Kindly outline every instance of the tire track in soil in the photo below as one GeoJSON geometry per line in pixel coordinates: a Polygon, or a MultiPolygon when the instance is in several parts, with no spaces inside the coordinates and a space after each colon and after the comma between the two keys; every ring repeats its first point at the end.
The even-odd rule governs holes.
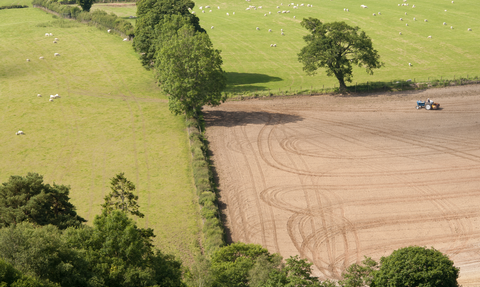
{"type": "MultiPolygon", "coordinates": [[[[305,256],[319,268],[325,275],[327,272],[329,277],[339,278],[341,276],[335,268],[336,248],[336,237],[327,238],[326,244],[328,260],[325,265],[327,267],[321,266],[322,261],[324,262],[317,253],[317,249],[310,248],[302,243],[300,246],[299,252],[305,256]],[[311,256],[307,255],[306,249],[309,249],[311,256]]],[[[313,191],[316,203],[321,212],[316,216],[310,213],[309,221],[310,221],[312,233],[316,233],[315,224],[315,219],[319,217],[321,222],[321,228],[327,233],[327,227],[333,223],[326,221],[326,212],[328,211],[323,208],[322,198],[319,197],[320,192],[317,185],[313,185],[316,188],[313,191]]],[[[346,232],[342,234],[344,246],[345,258],[348,258],[348,241],[346,232]]],[[[307,206],[307,210],[311,211],[310,201],[312,201],[309,197],[307,189],[302,188],[307,206]]],[[[314,178],[306,176],[298,175],[298,177],[302,186],[306,185],[305,181],[309,180],[314,184],[314,178]],[[302,180],[304,176],[306,180],[302,180]]],[[[300,159],[304,169],[309,170],[308,165],[301,155],[297,157],[300,159]]],[[[288,152],[285,152],[291,163],[294,169],[298,169],[293,158],[292,159],[288,152]]],[[[323,193],[324,200],[329,204],[331,204],[329,198],[323,193]]],[[[285,127],[282,131],[282,127],[277,124],[275,126],[285,134],[285,127]]],[[[304,233],[305,227],[302,228],[302,238],[305,239],[304,233]]],[[[301,226],[305,226],[307,222],[303,222],[301,226]]],[[[277,143],[280,142],[277,136],[277,143]]],[[[273,148],[268,149],[273,152],[273,148]]],[[[274,129],[273,128],[271,134],[272,134],[274,129]]],[[[327,215],[331,217],[331,214],[327,215]]],[[[269,138],[269,143],[271,142],[269,138]]]]}

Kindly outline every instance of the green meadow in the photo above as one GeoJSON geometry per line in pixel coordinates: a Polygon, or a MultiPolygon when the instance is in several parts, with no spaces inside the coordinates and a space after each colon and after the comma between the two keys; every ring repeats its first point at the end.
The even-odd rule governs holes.
{"type": "MultiPolygon", "coordinates": [[[[355,0],[313,0],[293,4],[305,4],[296,9],[286,1],[278,0],[224,1],[220,0],[198,0],[194,10],[201,20],[201,25],[207,30],[215,47],[221,50],[225,69],[228,74],[229,83],[228,90],[232,92],[278,90],[295,90],[338,86],[337,80],[326,76],[324,70],[319,70],[316,76],[306,76],[296,56],[305,44],[302,37],[307,33],[300,23],[303,18],[314,17],[324,22],[344,21],[353,26],[358,26],[370,36],[386,66],[369,75],[361,68],[354,68],[354,76],[352,84],[370,82],[385,82],[411,79],[422,80],[446,78],[480,76],[480,22],[477,17],[480,13],[480,2],[476,0],[467,0],[455,1],[452,5],[451,0],[432,0],[406,1],[410,6],[397,6],[404,1],[367,0],[362,2],[355,0]],[[251,5],[258,9],[245,10],[251,5]],[[291,13],[276,13],[289,10],[291,13]],[[369,8],[361,8],[362,3],[369,8]],[[306,7],[310,3],[314,7],[306,7]],[[281,35],[282,28],[285,35],[281,35]],[[276,43],[276,47],[269,46],[276,43]]],[[[132,7],[110,9],[117,14],[122,9],[126,9],[128,15],[133,14],[132,7]]]]}
{"type": "MultiPolygon", "coordinates": [[[[200,218],[193,185],[190,154],[184,118],[170,114],[167,100],[155,83],[152,73],[143,68],[131,46],[131,42],[123,42],[121,37],[109,34],[96,28],[71,21],[53,18],[51,14],[35,8],[0,10],[0,13],[0,104],[0,182],[5,182],[10,175],[26,175],[29,171],[44,175],[45,182],[71,185],[71,202],[77,207],[79,214],[91,222],[100,211],[104,196],[109,192],[110,179],[122,171],[136,185],[140,209],[147,217],[137,220],[138,226],[154,228],[156,234],[155,245],[166,252],[175,254],[188,264],[199,250],[200,218]],[[49,103],[49,96],[58,94],[62,97],[49,103]],[[24,131],[26,136],[15,136],[18,130],[24,131]],[[44,37],[45,33],[53,33],[54,37],[44,37]],[[52,43],[55,37],[59,38],[56,44],[52,43]],[[54,57],[54,53],[59,53],[60,57],[54,57]]],[[[0,0],[0,5],[29,4],[25,1],[0,0]]]]}
{"type": "Polygon", "coordinates": [[[130,16],[136,16],[136,3],[96,3],[92,6],[91,11],[96,10],[102,10],[107,12],[108,13],[113,13],[117,15],[117,16],[127,20],[134,26],[135,26],[135,20],[134,18],[130,18],[130,16]]]}

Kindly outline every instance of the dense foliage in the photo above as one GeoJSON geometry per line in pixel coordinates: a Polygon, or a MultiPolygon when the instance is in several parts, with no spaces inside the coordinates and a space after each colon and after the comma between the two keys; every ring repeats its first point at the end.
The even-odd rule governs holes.
{"type": "Polygon", "coordinates": [[[139,211],[139,206],[137,202],[138,196],[133,193],[135,190],[135,185],[124,176],[124,173],[120,173],[111,179],[111,191],[105,198],[105,202],[102,206],[107,213],[109,213],[114,210],[119,210],[125,213],[129,213],[136,216],[143,218],[144,214],[139,211]]]}
{"type": "Polygon", "coordinates": [[[303,37],[307,44],[298,55],[299,61],[304,65],[303,70],[311,75],[315,74],[318,68],[326,68],[327,76],[334,76],[338,79],[340,86],[340,90],[345,90],[346,86],[345,81],[352,82],[352,64],[357,66],[366,68],[367,73],[373,74],[373,70],[383,66],[377,51],[373,47],[371,39],[358,27],[352,27],[344,22],[339,22],[323,23],[319,20],[314,18],[309,18],[302,21],[301,25],[311,33],[303,37]]]}
{"type": "Polygon", "coordinates": [[[0,10],[7,9],[14,9],[23,8],[27,8],[30,6],[24,5],[6,5],[4,6],[0,6],[0,10]]]}
{"type": "Polygon", "coordinates": [[[133,37],[134,33],[134,29],[131,23],[119,17],[113,13],[108,14],[104,11],[100,10],[96,10],[92,12],[83,11],[79,8],[75,6],[62,5],[61,3],[53,1],[47,0],[33,0],[32,4],[35,6],[40,6],[60,14],[62,17],[75,19],[80,22],[87,22],[90,24],[103,28],[112,30],[129,37],[133,37]]]}
{"type": "Polygon", "coordinates": [[[77,0],[77,4],[81,7],[82,7],[83,12],[84,11],[89,12],[94,2],[94,0],[77,0]]]}
{"type": "Polygon", "coordinates": [[[416,286],[427,287],[455,287],[459,286],[457,282],[459,274],[459,269],[455,267],[453,262],[445,255],[433,248],[429,249],[423,247],[413,246],[396,250],[389,256],[381,258],[380,262],[381,268],[376,272],[374,272],[374,278],[373,283],[369,286],[376,287],[416,286]]]}
{"type": "Polygon", "coordinates": [[[193,1],[189,0],[141,0],[137,2],[137,17],[135,29],[135,36],[133,44],[137,52],[142,53],[140,58],[145,68],[152,68],[156,60],[155,57],[156,51],[160,48],[161,42],[156,41],[161,34],[158,30],[158,26],[167,15],[177,15],[183,17],[185,21],[192,25],[197,32],[205,32],[205,30],[200,26],[198,17],[190,12],[189,9],[192,9],[195,5],[193,1]]]}
{"type": "Polygon", "coordinates": [[[72,226],[79,226],[86,220],[76,214],[76,209],[69,201],[69,197],[70,187],[62,185],[53,184],[53,186],[43,183],[43,176],[33,173],[28,173],[26,177],[18,176],[11,176],[8,182],[0,184],[0,227],[5,227],[18,224],[25,221],[38,225],[46,225],[51,224],[63,229],[72,226]]]}
{"type": "Polygon", "coordinates": [[[223,62],[220,55],[220,51],[214,49],[207,34],[195,32],[194,28],[189,25],[185,25],[171,35],[168,40],[165,40],[161,49],[157,51],[155,69],[158,81],[162,89],[169,96],[169,108],[175,114],[180,114],[184,113],[188,116],[197,117],[203,105],[217,106],[223,101],[222,92],[226,86],[226,77],[224,72],[221,67],[223,62]]]}
{"type": "Polygon", "coordinates": [[[209,162],[206,155],[208,148],[205,140],[201,132],[203,124],[201,116],[200,119],[189,118],[187,123],[189,134],[192,156],[193,175],[198,197],[199,204],[201,205],[201,215],[204,223],[203,225],[204,243],[203,247],[206,254],[211,255],[217,250],[225,244],[224,239],[223,225],[220,219],[220,213],[218,209],[213,177],[209,168],[209,162]]]}
{"type": "Polygon", "coordinates": [[[38,280],[29,276],[23,274],[17,270],[10,264],[1,259],[0,260],[0,286],[5,287],[57,287],[58,285],[51,283],[45,283],[38,280]]]}

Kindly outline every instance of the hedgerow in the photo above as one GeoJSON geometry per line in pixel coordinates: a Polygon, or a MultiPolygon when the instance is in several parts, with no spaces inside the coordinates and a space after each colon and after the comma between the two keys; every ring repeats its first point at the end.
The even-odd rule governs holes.
{"type": "Polygon", "coordinates": [[[27,8],[30,6],[26,5],[6,5],[4,6],[0,6],[0,10],[7,9],[14,9],[23,8],[27,8]]]}
{"type": "Polygon", "coordinates": [[[51,0],[33,0],[32,4],[35,7],[42,7],[56,13],[65,18],[71,18],[81,22],[86,22],[100,28],[110,29],[119,34],[124,35],[130,38],[134,37],[134,28],[131,23],[119,17],[113,13],[109,14],[107,12],[100,10],[89,12],[82,11],[78,6],[67,6],[51,0]]]}
{"type": "Polygon", "coordinates": [[[201,207],[201,215],[203,222],[204,246],[204,253],[208,255],[212,254],[221,247],[225,245],[224,238],[224,232],[217,203],[217,196],[212,172],[210,168],[209,160],[207,155],[208,147],[203,135],[201,125],[198,120],[190,117],[187,121],[192,157],[192,161],[193,175],[199,203],[201,207]]]}

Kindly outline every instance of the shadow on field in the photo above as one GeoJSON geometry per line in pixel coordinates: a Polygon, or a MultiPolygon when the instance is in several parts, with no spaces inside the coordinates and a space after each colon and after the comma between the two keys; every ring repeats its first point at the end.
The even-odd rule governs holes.
{"type": "Polygon", "coordinates": [[[275,77],[264,74],[252,73],[248,73],[226,72],[228,89],[233,90],[233,89],[241,91],[258,91],[256,90],[263,91],[268,90],[268,88],[261,86],[257,86],[254,84],[274,82],[282,81],[283,79],[279,77],[275,77]]]}
{"type": "Polygon", "coordinates": [[[211,110],[209,111],[203,111],[205,123],[207,128],[213,126],[232,127],[237,126],[241,126],[249,124],[266,125],[274,125],[299,122],[304,118],[296,115],[277,113],[270,113],[262,111],[227,111],[211,110]]]}

